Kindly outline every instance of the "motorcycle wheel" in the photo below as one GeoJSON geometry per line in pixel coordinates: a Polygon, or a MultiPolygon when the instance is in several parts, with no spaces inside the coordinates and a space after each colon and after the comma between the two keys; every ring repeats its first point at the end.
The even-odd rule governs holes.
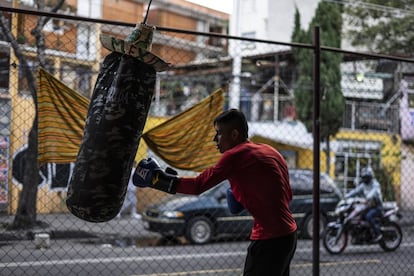
{"type": "Polygon", "coordinates": [[[339,238],[337,242],[336,243],[337,238],[337,234],[339,230],[340,229],[332,228],[327,228],[324,235],[323,236],[323,245],[326,250],[331,254],[335,254],[334,255],[342,253],[345,249],[347,245],[348,237],[347,233],[344,231],[339,238]]]}
{"type": "Polygon", "coordinates": [[[400,245],[402,241],[402,237],[403,237],[401,228],[397,223],[393,222],[388,222],[388,223],[381,225],[381,231],[383,235],[383,239],[379,242],[380,247],[385,251],[395,251],[400,245]]]}

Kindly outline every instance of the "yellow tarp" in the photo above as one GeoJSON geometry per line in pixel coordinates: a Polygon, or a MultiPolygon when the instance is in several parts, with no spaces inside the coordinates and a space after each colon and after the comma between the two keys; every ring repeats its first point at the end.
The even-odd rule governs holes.
{"type": "Polygon", "coordinates": [[[210,96],[191,108],[157,126],[143,134],[143,137],[148,146],[159,156],[170,165],[176,168],[195,171],[199,171],[214,164],[219,157],[219,153],[215,146],[213,139],[215,132],[213,125],[214,118],[222,112],[224,101],[222,89],[219,89],[210,96]]]}
{"type": "Polygon", "coordinates": [[[38,122],[38,161],[41,163],[66,163],[75,162],[81,141],[89,102],[87,98],[74,91],[42,69],[39,69],[37,75],[37,86],[38,122]]]}
{"type": "MultiPolygon", "coordinates": [[[[219,153],[212,140],[215,133],[212,123],[214,118],[222,111],[224,100],[221,88],[191,108],[155,127],[145,132],[142,136],[150,149],[171,166],[179,169],[199,171],[213,164],[219,158],[219,153]]],[[[38,162],[43,163],[66,163],[75,162],[83,134],[84,124],[89,104],[89,100],[67,86],[42,69],[40,69],[37,75],[39,136],[38,141],[38,162]]]]}

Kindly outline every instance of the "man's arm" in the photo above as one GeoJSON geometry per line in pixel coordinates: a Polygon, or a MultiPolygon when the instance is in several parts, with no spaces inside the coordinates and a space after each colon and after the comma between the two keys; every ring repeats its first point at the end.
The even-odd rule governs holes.
{"type": "Polygon", "coordinates": [[[358,184],[360,185],[358,186],[346,194],[345,197],[346,198],[354,197],[356,195],[360,194],[362,190],[362,184],[358,184]]]}
{"type": "Polygon", "coordinates": [[[241,212],[241,211],[245,209],[243,205],[239,202],[238,202],[234,196],[233,192],[232,192],[231,188],[228,188],[226,192],[226,196],[229,209],[232,214],[237,214],[241,212]]]}

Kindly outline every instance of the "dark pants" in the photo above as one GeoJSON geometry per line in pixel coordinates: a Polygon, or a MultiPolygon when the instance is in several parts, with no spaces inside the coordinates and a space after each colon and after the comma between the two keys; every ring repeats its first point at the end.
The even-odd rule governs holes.
{"type": "Polygon", "coordinates": [[[244,276],[289,276],[290,264],[296,249],[297,237],[297,233],[295,232],[286,236],[265,240],[257,240],[251,241],[250,246],[249,244],[244,270],[244,276]]]}
{"type": "Polygon", "coordinates": [[[365,218],[369,223],[370,224],[375,236],[378,236],[380,233],[381,235],[380,229],[378,225],[375,220],[375,218],[380,216],[382,211],[381,208],[377,207],[372,207],[374,208],[370,208],[365,214],[365,218]]]}

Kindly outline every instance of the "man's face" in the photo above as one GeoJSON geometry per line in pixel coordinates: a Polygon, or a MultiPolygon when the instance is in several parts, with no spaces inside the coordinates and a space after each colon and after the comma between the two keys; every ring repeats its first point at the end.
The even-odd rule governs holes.
{"type": "Polygon", "coordinates": [[[216,146],[221,153],[222,153],[232,148],[236,145],[237,145],[238,131],[235,129],[233,129],[227,125],[218,123],[214,125],[216,132],[216,133],[213,140],[216,144],[216,146]]]}

